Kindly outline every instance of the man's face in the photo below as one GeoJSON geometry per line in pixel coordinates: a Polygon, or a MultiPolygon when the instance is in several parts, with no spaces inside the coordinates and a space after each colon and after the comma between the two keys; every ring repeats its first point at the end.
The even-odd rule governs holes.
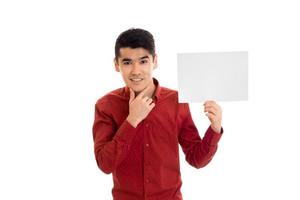
{"type": "Polygon", "coordinates": [[[120,56],[115,61],[115,67],[116,71],[120,72],[126,85],[127,86],[132,89],[137,93],[141,92],[144,89],[150,84],[153,84],[152,76],[152,72],[157,66],[157,56],[153,57],[146,49],[142,48],[136,48],[132,49],[132,48],[127,47],[125,48],[120,48],[120,56]]]}

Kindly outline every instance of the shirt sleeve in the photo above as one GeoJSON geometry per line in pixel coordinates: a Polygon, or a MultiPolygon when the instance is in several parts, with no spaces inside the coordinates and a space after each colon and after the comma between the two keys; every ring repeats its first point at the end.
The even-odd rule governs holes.
{"type": "Polygon", "coordinates": [[[221,133],[217,133],[213,131],[213,129],[209,126],[203,138],[201,138],[197,129],[192,119],[190,111],[188,104],[183,104],[179,113],[179,122],[181,126],[179,126],[179,142],[184,152],[186,161],[192,166],[196,168],[200,168],[205,166],[211,161],[217,150],[218,143],[223,133],[223,128],[221,128],[221,133]]]}
{"type": "Polygon", "coordinates": [[[108,174],[114,171],[127,156],[130,148],[131,142],[136,132],[136,128],[134,128],[126,119],[118,128],[112,117],[104,109],[105,105],[98,103],[95,107],[95,118],[93,128],[94,152],[98,167],[105,173],[108,174]]]}

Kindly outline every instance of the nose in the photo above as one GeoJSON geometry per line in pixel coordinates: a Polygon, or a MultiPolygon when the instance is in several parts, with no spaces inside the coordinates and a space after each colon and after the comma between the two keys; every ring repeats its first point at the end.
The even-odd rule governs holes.
{"type": "Polygon", "coordinates": [[[132,68],[131,74],[139,75],[140,73],[140,67],[138,62],[134,62],[132,68]]]}

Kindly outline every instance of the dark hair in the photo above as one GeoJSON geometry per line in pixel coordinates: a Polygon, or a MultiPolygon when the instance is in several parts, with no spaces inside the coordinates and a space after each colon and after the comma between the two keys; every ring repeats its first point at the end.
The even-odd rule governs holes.
{"type": "Polygon", "coordinates": [[[138,28],[131,28],[121,33],[118,37],[116,41],[115,48],[115,59],[117,59],[120,55],[120,48],[127,47],[133,48],[137,48],[141,47],[147,50],[153,57],[154,59],[155,53],[155,45],[153,35],[149,32],[145,30],[138,28]]]}

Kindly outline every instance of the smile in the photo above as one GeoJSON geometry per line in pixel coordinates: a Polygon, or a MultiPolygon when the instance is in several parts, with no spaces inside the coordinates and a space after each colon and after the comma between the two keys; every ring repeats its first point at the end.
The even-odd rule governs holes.
{"type": "Polygon", "coordinates": [[[134,82],[138,82],[144,80],[141,78],[131,78],[130,80],[134,82]]]}

